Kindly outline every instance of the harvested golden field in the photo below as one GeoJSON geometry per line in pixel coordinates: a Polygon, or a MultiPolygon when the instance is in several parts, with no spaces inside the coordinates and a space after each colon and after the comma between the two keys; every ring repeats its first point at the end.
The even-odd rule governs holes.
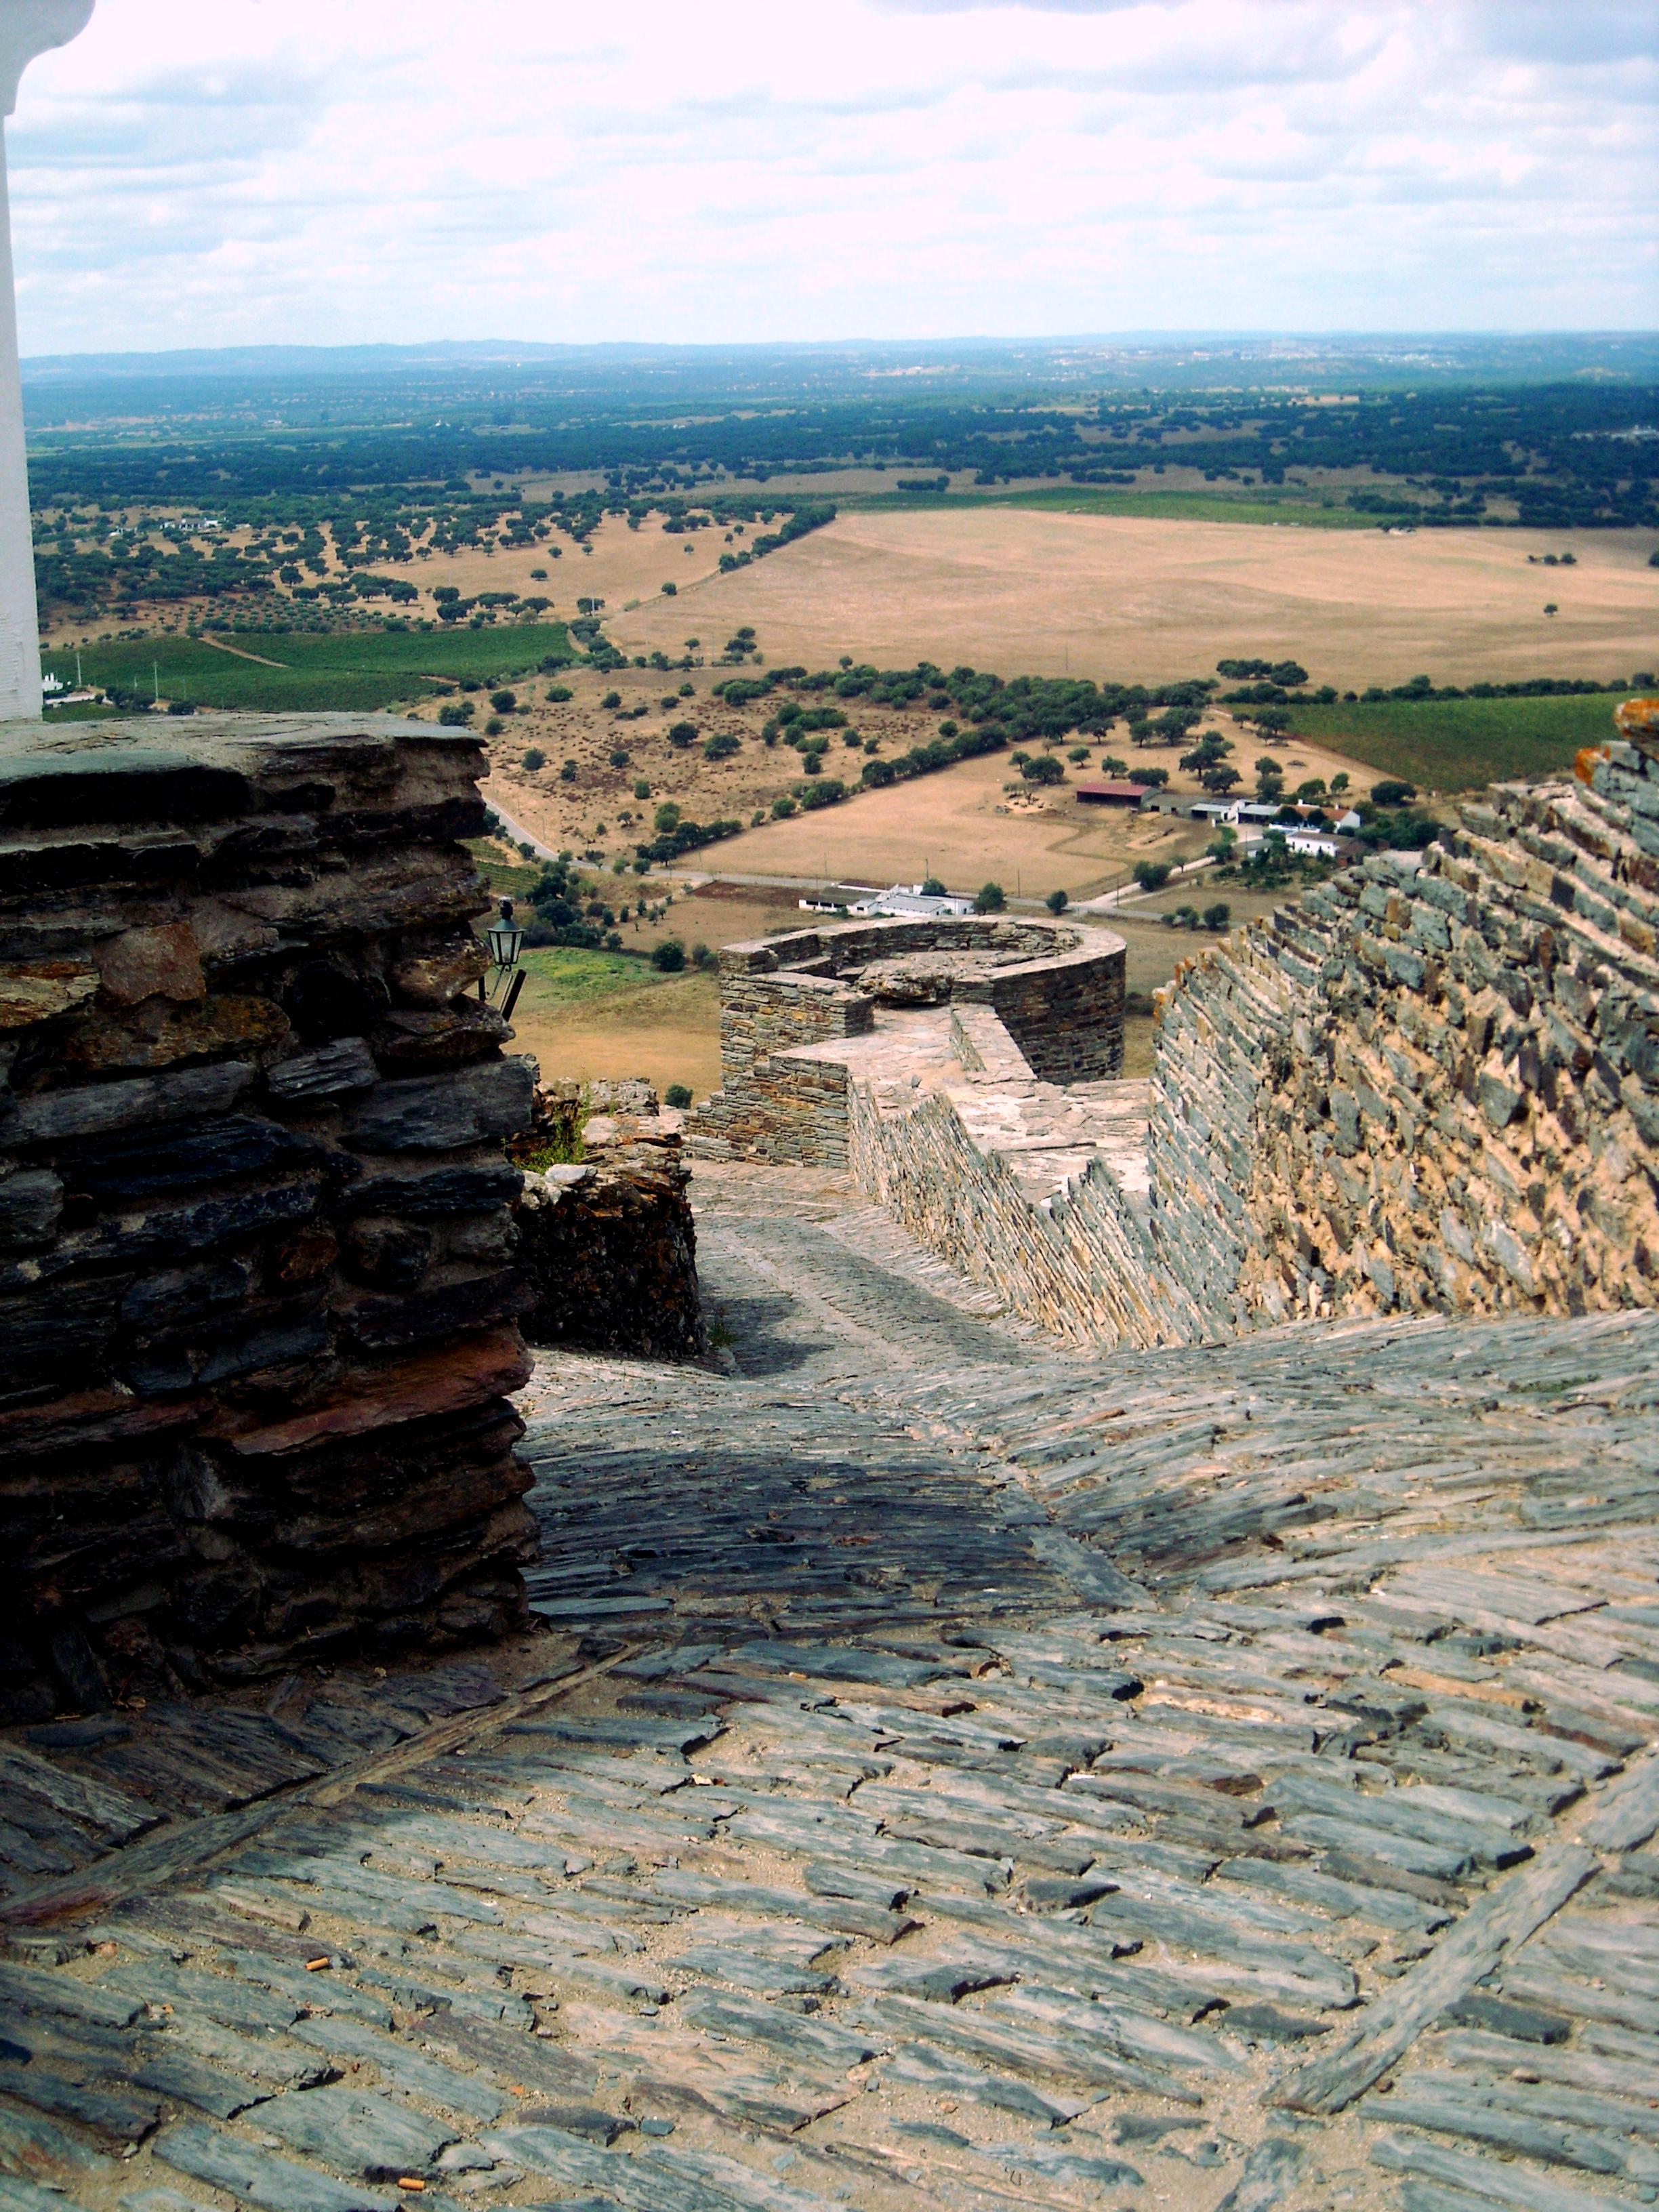
{"type": "Polygon", "coordinates": [[[646,1078],[661,1091],[682,1082],[701,1097],[717,1086],[719,1079],[719,1006],[717,978],[711,973],[660,976],[644,963],[599,953],[552,951],[526,955],[526,982],[513,1019],[516,1048],[535,1055],[544,1080],[646,1078]]]}
{"type": "Polygon", "coordinates": [[[1659,571],[1647,568],[1650,533],[1453,529],[1409,533],[1122,518],[969,506],[961,509],[851,514],[747,569],[709,578],[672,603],[646,605],[607,623],[626,652],[681,651],[686,633],[724,636],[742,624],[754,627],[769,662],[830,665],[842,653],[884,666],[967,664],[1001,673],[1065,674],[1152,683],[1206,674],[1224,657],[1298,658],[1317,684],[1358,690],[1426,673],[1443,684],[1568,675],[1609,679],[1659,659],[1659,571]],[[1541,556],[1571,550],[1574,567],[1543,568],[1541,556]]]}

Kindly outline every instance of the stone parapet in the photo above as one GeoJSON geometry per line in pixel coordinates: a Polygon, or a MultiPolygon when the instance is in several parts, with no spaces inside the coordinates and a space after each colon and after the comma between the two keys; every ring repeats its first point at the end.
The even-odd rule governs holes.
{"type": "MultiPolygon", "coordinates": [[[[1010,1310],[1074,1346],[1187,1342],[1196,1333],[1197,1317],[1180,1290],[1154,1267],[1133,1202],[1106,1157],[1090,1158],[1059,1187],[1038,1197],[1018,1171],[1018,1155],[971,1128],[958,1097],[942,1089],[917,1100],[890,1088],[857,1082],[849,1093],[849,1167],[860,1187],[891,1210],[917,1239],[997,1294],[1010,1310]]],[[[1031,1086],[1028,1096],[1040,1107],[1044,1086],[1031,1086]]]]}
{"type": "Polygon", "coordinates": [[[392,718],[197,718],[0,729],[0,1499],[8,1602],[0,1641],[0,1712],[15,1717],[247,1674],[353,1644],[497,1633],[524,1617],[520,1564],[534,1550],[510,1396],[526,1379],[510,1205],[521,1182],[501,1149],[529,1110],[533,1071],[501,1050],[509,1033],[474,991],[485,962],[472,922],[487,901],[462,837],[481,833],[480,746],[470,737],[392,718]]]}
{"type": "Polygon", "coordinates": [[[843,1062],[799,1053],[781,1054],[762,1060],[697,1109],[690,1124],[694,1154],[714,1160],[756,1159],[782,1164],[844,1169],[848,1163],[848,1069],[843,1062]]]}

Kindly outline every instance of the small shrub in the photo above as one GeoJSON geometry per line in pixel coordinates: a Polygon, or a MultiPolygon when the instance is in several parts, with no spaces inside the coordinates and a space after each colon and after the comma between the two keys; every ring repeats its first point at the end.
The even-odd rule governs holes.
{"type": "Polygon", "coordinates": [[[676,974],[683,972],[686,966],[686,954],[683,942],[677,938],[669,938],[654,947],[650,957],[653,969],[664,974],[676,974]]]}
{"type": "Polygon", "coordinates": [[[939,898],[948,895],[945,883],[936,876],[929,875],[924,881],[921,887],[922,895],[939,898]]]}
{"type": "Polygon", "coordinates": [[[1063,890],[1056,890],[1049,894],[1044,902],[1048,911],[1056,917],[1063,914],[1069,905],[1069,895],[1063,890]]]}
{"type": "Polygon", "coordinates": [[[702,970],[718,964],[717,957],[705,942],[700,940],[694,943],[690,957],[691,964],[696,969],[702,970]]]}
{"type": "Polygon", "coordinates": [[[574,696],[570,688],[562,684],[556,684],[549,687],[544,696],[550,703],[561,704],[568,702],[574,696]]]}
{"type": "Polygon", "coordinates": [[[694,723],[683,720],[672,725],[666,733],[671,744],[680,750],[688,749],[696,739],[699,734],[697,727],[694,723]]]}
{"type": "Polygon", "coordinates": [[[1373,805],[1382,807],[1394,807],[1413,801],[1417,796],[1417,787],[1403,780],[1384,779],[1374,786],[1370,795],[1373,805]]]}
{"type": "Polygon", "coordinates": [[[577,764],[574,759],[567,759],[562,763],[559,772],[561,781],[568,783],[576,782],[578,773],[577,764]]]}
{"type": "Polygon", "coordinates": [[[641,777],[635,781],[633,787],[633,795],[635,799],[641,801],[648,800],[652,795],[652,789],[648,781],[641,777]]]}
{"type": "Polygon", "coordinates": [[[613,710],[621,707],[622,700],[620,693],[613,690],[605,695],[601,702],[602,708],[607,710],[613,710]]]}
{"type": "Polygon", "coordinates": [[[1089,761],[1090,756],[1088,747],[1082,745],[1077,745],[1067,750],[1066,757],[1073,765],[1082,766],[1089,761]]]}
{"type": "Polygon", "coordinates": [[[702,747],[703,757],[712,762],[718,762],[732,757],[740,750],[740,740],[731,732],[722,732],[711,737],[702,747]]]}
{"type": "Polygon", "coordinates": [[[994,881],[989,881],[983,885],[975,899],[975,911],[981,915],[1004,912],[1006,904],[1006,895],[1002,886],[994,881]]]}
{"type": "Polygon", "coordinates": [[[465,727],[472,721],[474,708],[472,703],[465,700],[447,702],[440,708],[438,721],[442,727],[465,727]]]}
{"type": "Polygon", "coordinates": [[[1148,860],[1137,862],[1133,871],[1133,880],[1142,890],[1151,892],[1160,890],[1170,881],[1172,871],[1170,864],[1148,860]]]}
{"type": "Polygon", "coordinates": [[[494,738],[501,734],[505,726],[502,720],[498,717],[493,715],[485,721],[483,733],[488,737],[494,738]]]}
{"type": "Polygon", "coordinates": [[[680,1110],[689,1109],[693,1103],[693,1093],[690,1087],[683,1084],[674,1084],[667,1086],[664,1094],[664,1102],[669,1108],[680,1110]]]}
{"type": "Polygon", "coordinates": [[[682,818],[682,809],[676,802],[665,801],[656,809],[653,824],[659,836],[668,834],[677,828],[682,818]]]}
{"type": "Polygon", "coordinates": [[[525,769],[532,773],[539,770],[546,765],[546,756],[540,749],[532,746],[527,749],[522,757],[522,765],[525,769]]]}
{"type": "Polygon", "coordinates": [[[1034,785],[1050,786],[1064,783],[1064,769],[1059,760],[1051,756],[1043,756],[1028,760],[1022,764],[1020,773],[1024,781],[1034,785]]]}
{"type": "Polygon", "coordinates": [[[491,695],[489,703],[495,713],[505,715],[515,712],[518,703],[515,693],[510,690],[497,690],[491,695]]]}
{"type": "Polygon", "coordinates": [[[1231,908],[1226,902],[1216,902],[1204,909],[1202,918],[1204,927],[1218,933],[1224,933],[1229,927],[1231,921],[1231,908]]]}
{"type": "Polygon", "coordinates": [[[781,796],[772,803],[771,812],[773,818],[781,820],[790,817],[798,811],[797,803],[792,797],[781,796]]]}
{"type": "Polygon", "coordinates": [[[677,596],[678,587],[673,581],[665,581],[660,588],[662,595],[669,597],[677,596]]]}

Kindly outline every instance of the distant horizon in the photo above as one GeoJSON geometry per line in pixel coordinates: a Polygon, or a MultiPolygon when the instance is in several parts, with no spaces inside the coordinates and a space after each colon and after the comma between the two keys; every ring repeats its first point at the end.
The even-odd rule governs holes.
{"type": "Polygon", "coordinates": [[[1008,334],[968,331],[937,336],[886,337],[857,333],[812,338],[767,337],[732,340],[700,338],[546,340],[514,337],[257,342],[157,348],[79,349],[22,356],[25,368],[59,362],[113,362],[359,354],[446,355],[489,358],[505,352],[550,356],[586,354],[688,353],[715,356],[751,353],[920,352],[964,349],[1004,351],[1026,347],[1083,346],[1174,348],[1208,343],[1271,348],[1316,343],[1360,347],[1419,343],[1480,344],[1579,343],[1659,340],[1659,319],[1651,324],[1485,328],[1472,325],[1305,328],[1170,326],[1086,331],[1036,331],[1008,334]]]}

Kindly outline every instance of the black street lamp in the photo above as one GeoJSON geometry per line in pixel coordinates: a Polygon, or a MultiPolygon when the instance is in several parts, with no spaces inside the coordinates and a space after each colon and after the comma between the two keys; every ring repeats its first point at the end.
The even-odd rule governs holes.
{"type": "MultiPolygon", "coordinates": [[[[520,963],[525,931],[514,922],[513,901],[505,897],[500,901],[500,915],[485,934],[501,997],[499,1010],[504,1020],[510,1018],[524,982],[524,972],[520,963]]],[[[486,996],[485,985],[480,981],[480,996],[486,996]]]]}
{"type": "Polygon", "coordinates": [[[514,923],[513,902],[504,897],[500,902],[500,918],[488,929],[487,939],[495,968],[502,975],[509,975],[518,967],[524,936],[523,929],[514,923]]]}

